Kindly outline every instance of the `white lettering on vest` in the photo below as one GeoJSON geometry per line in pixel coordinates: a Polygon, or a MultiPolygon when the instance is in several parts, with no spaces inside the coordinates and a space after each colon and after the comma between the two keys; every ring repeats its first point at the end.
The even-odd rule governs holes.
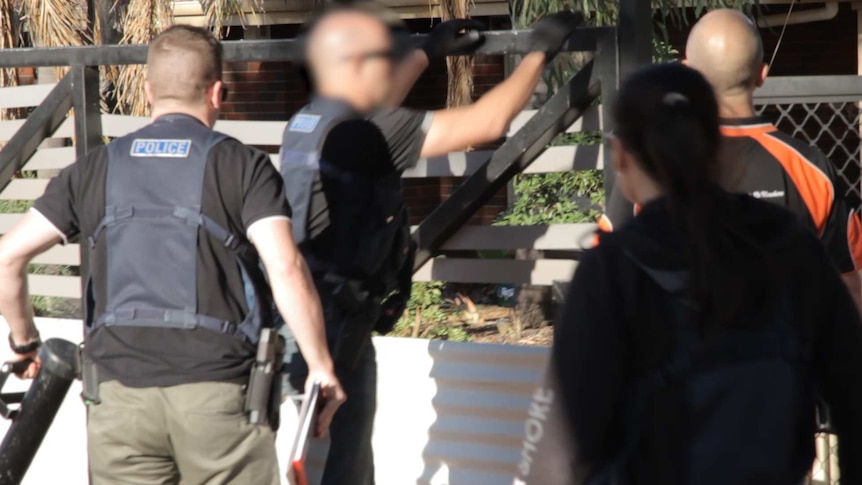
{"type": "Polygon", "coordinates": [[[132,142],[130,151],[130,155],[134,157],[152,157],[175,158],[186,158],[190,155],[191,140],[159,139],[137,139],[132,142]]]}
{"type": "Polygon", "coordinates": [[[312,133],[317,126],[321,118],[321,115],[300,114],[296,114],[290,123],[288,131],[304,133],[312,133]]]}

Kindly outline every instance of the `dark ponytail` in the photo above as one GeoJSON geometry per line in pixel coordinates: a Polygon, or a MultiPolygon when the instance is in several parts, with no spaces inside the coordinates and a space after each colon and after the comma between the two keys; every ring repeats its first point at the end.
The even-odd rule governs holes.
{"type": "Polygon", "coordinates": [[[636,156],[642,169],[663,188],[675,227],[683,241],[692,276],[690,293],[701,312],[704,324],[725,325],[737,314],[744,296],[744,278],[738,266],[731,261],[738,242],[734,232],[716,212],[723,196],[715,182],[718,176],[717,159],[721,139],[717,104],[711,87],[699,73],[680,64],[664,64],[650,67],[636,73],[622,85],[614,114],[618,135],[624,146],[636,156]]]}

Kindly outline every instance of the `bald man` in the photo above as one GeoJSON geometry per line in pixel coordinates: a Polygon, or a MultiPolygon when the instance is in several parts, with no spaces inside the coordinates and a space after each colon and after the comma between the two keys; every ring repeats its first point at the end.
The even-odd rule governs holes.
{"type": "MultiPolygon", "coordinates": [[[[742,13],[734,10],[714,10],[702,17],[692,29],[687,42],[685,63],[703,74],[714,88],[719,105],[724,139],[720,162],[722,167],[721,184],[727,190],[745,193],[783,206],[793,212],[809,227],[818,234],[858,305],[862,310],[862,282],[859,271],[862,266],[862,228],[858,214],[850,208],[844,196],[845,191],[833,165],[821,151],[780,131],[771,123],[757,115],[754,106],[754,91],[763,84],[767,74],[761,37],[754,23],[742,13]]],[[[608,200],[607,211],[600,222],[600,229],[611,230],[631,217],[634,209],[615,189],[608,200]]]]}
{"type": "MultiPolygon", "coordinates": [[[[409,296],[413,262],[409,225],[401,191],[401,174],[422,158],[437,156],[504,137],[510,123],[529,100],[545,66],[582,19],[568,12],[547,18],[532,31],[532,48],[511,76],[472,105],[451,110],[428,112],[391,107],[398,82],[393,77],[394,46],[389,28],[379,17],[366,9],[342,6],[325,14],[309,29],[306,58],[316,93],[311,102],[292,118],[285,131],[281,153],[281,170],[293,212],[294,234],[311,269],[324,305],[329,343],[335,355],[337,372],[349,398],[336,414],[330,430],[331,444],[322,481],[323,485],[369,485],[375,483],[371,439],[376,407],[376,360],[371,338],[372,329],[386,334],[400,317],[409,296]]],[[[469,52],[475,44],[463,30],[471,25],[461,24],[445,33],[432,35],[422,54],[431,56],[469,52]],[[440,41],[449,46],[441,50],[440,41]]],[[[303,381],[301,355],[295,354],[287,360],[294,389],[303,381]]]]}

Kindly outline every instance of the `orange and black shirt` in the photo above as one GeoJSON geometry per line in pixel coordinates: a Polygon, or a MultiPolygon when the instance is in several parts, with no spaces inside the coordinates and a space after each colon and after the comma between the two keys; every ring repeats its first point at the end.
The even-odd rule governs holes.
{"type": "MultiPolygon", "coordinates": [[[[778,130],[776,126],[758,117],[737,119],[722,119],[723,139],[719,162],[721,166],[721,184],[726,190],[748,194],[756,198],[783,206],[795,214],[803,224],[816,232],[838,270],[843,274],[862,269],[862,224],[858,213],[850,208],[843,196],[845,192],[832,164],[820,150],[778,130]]],[[[615,187],[609,197],[606,212],[599,221],[600,230],[609,232],[638,212],[615,187]]]]}

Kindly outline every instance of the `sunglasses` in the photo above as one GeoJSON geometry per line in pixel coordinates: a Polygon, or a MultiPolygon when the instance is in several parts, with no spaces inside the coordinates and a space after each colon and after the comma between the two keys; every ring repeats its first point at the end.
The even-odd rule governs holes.
{"type": "Polygon", "coordinates": [[[220,95],[220,100],[223,104],[225,102],[228,96],[229,92],[229,91],[228,87],[223,84],[222,85],[220,95]]]}
{"type": "Polygon", "coordinates": [[[395,58],[395,52],[394,48],[389,48],[376,51],[372,51],[364,53],[356,54],[345,57],[341,59],[345,61],[347,60],[358,59],[362,62],[375,59],[392,60],[395,58]]]}

